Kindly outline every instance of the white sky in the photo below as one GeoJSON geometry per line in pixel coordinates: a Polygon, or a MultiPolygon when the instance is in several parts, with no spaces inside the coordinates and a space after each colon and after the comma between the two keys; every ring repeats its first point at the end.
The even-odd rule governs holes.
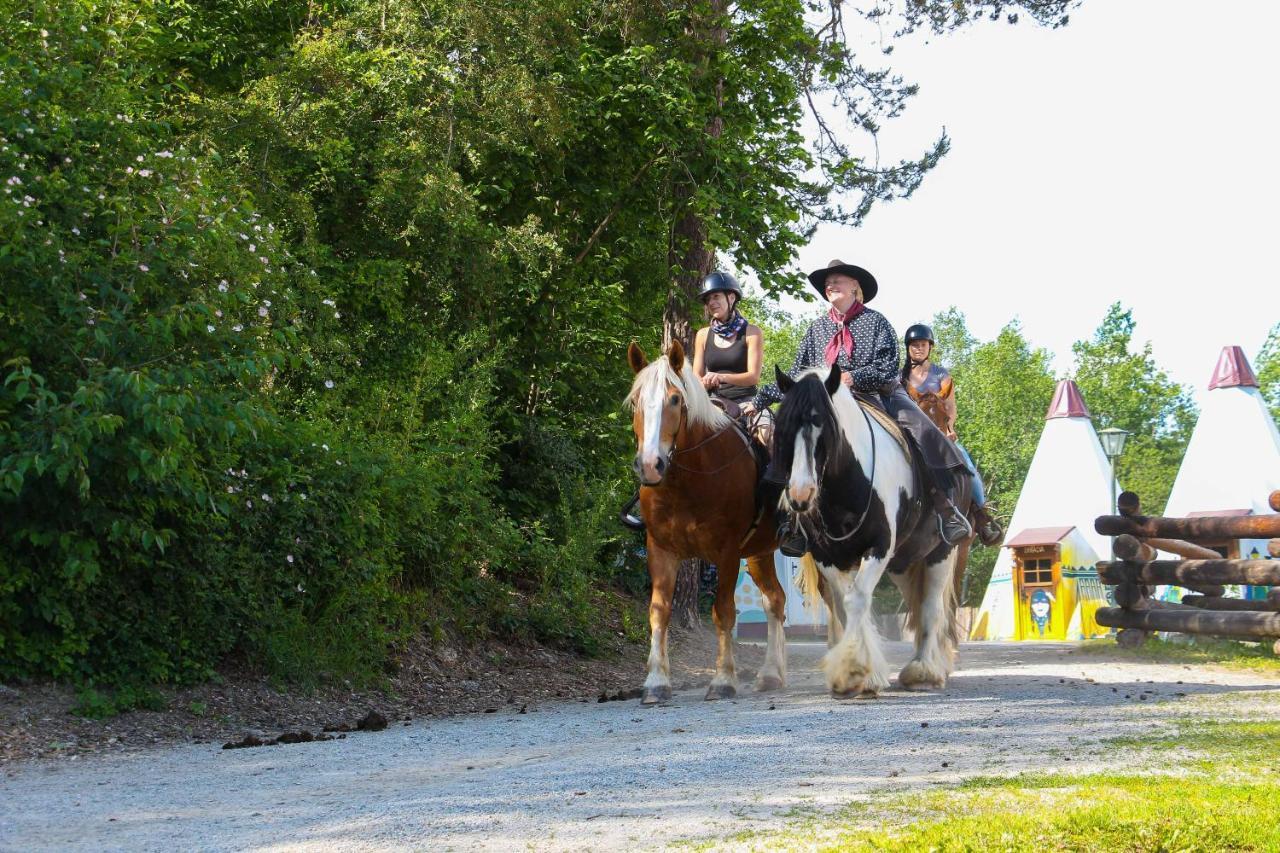
{"type": "MultiPolygon", "coordinates": [[[[1280,213],[1280,52],[1273,43],[1280,30],[1280,3],[1241,1],[1217,4],[1179,0],[1086,0],[1063,29],[984,23],[950,35],[899,44],[888,63],[922,88],[901,119],[887,123],[879,142],[885,162],[921,153],[945,125],[953,148],[911,199],[877,207],[861,229],[823,226],[799,259],[806,271],[837,257],[871,269],[882,287],[874,304],[900,331],[954,303],[965,313],[971,332],[988,341],[1015,316],[1030,341],[1055,353],[1054,370],[1061,376],[1072,370],[1071,343],[1093,333],[1111,302],[1118,299],[1135,313],[1137,345],[1150,339],[1157,363],[1201,400],[1222,346],[1238,343],[1253,361],[1280,312],[1280,213]]],[[[815,308],[784,299],[784,306],[810,315],[815,308]]]]}

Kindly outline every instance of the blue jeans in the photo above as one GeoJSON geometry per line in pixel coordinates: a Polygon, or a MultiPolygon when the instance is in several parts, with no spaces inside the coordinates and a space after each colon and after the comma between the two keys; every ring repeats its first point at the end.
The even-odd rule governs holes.
{"type": "Polygon", "coordinates": [[[985,490],[980,476],[975,465],[972,460],[971,456],[965,448],[957,442],[956,446],[960,453],[963,457],[972,475],[973,486],[972,489],[973,499],[976,505],[980,507],[986,504],[985,490]]]}

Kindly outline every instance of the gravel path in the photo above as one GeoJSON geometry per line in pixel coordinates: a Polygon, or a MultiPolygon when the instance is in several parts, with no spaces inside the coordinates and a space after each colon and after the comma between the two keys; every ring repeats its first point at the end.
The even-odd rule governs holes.
{"type": "MultiPolygon", "coordinates": [[[[975,774],[1055,767],[1084,770],[1105,766],[1107,758],[1091,746],[1103,737],[1145,733],[1161,723],[1234,703],[1210,698],[1252,696],[1254,712],[1280,717],[1280,683],[1269,676],[1172,664],[1126,663],[1076,651],[1070,644],[966,644],[961,669],[943,693],[909,693],[892,690],[876,700],[833,701],[812,666],[824,648],[810,644],[790,645],[791,685],[780,693],[706,704],[701,689],[684,689],[669,706],[642,709],[637,702],[566,703],[402,725],[337,741],[225,751],[212,746],[184,746],[145,754],[96,756],[83,761],[10,765],[0,781],[0,850],[229,849],[352,850],[379,849],[584,849],[648,847],[782,825],[795,808],[836,806],[873,790],[958,780],[975,774]]],[[[900,666],[909,656],[908,645],[891,644],[891,660],[900,666]]]]}

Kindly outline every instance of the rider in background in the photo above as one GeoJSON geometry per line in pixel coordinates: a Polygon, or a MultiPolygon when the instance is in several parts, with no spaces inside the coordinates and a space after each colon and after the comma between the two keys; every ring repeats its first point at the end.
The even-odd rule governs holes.
{"type": "MultiPolygon", "coordinates": [[[[743,296],[740,285],[731,273],[716,270],[703,280],[700,296],[710,325],[697,330],[694,342],[693,369],[710,395],[733,417],[737,416],[739,407],[755,396],[762,366],[763,336],[761,330],[743,317],[737,307],[743,296]]],[[[765,409],[751,425],[751,430],[760,443],[768,447],[772,431],[772,415],[765,409]]]]}
{"type": "Polygon", "coordinates": [[[924,324],[915,324],[908,328],[904,336],[904,343],[907,353],[900,380],[919,394],[933,394],[943,401],[948,422],[943,432],[956,446],[965,459],[972,473],[973,491],[973,503],[978,523],[978,535],[983,544],[990,546],[999,543],[1003,532],[986,506],[985,487],[970,454],[959,442],[956,430],[957,410],[954,379],[946,368],[932,361],[931,357],[935,342],[931,328],[924,324]]]}
{"type": "MultiPolygon", "coordinates": [[[[830,303],[829,310],[810,324],[789,374],[794,378],[807,368],[838,365],[843,383],[855,391],[879,395],[886,408],[918,446],[928,469],[933,507],[938,516],[939,532],[945,543],[953,544],[972,535],[973,531],[965,515],[958,510],[953,499],[958,476],[968,476],[969,468],[953,443],[946,438],[912,400],[900,384],[897,335],[885,316],[864,306],[877,295],[878,282],[866,269],[834,259],[827,267],[813,271],[808,277],[813,288],[830,303]]],[[[759,411],[784,396],[776,385],[765,385],[746,408],[759,411]]],[[[779,529],[780,550],[791,556],[804,547],[799,531],[779,529]]],[[[771,480],[781,475],[771,467],[765,478],[771,480]]]]}

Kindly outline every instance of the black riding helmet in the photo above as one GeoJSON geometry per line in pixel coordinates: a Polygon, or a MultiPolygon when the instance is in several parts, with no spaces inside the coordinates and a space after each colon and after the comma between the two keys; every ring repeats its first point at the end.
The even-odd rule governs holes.
{"type": "Polygon", "coordinates": [[[936,345],[932,330],[928,325],[922,324],[914,324],[907,329],[904,335],[904,346],[908,346],[915,341],[927,341],[932,345],[936,345]]]}
{"type": "Polygon", "coordinates": [[[717,270],[706,276],[702,282],[699,297],[704,303],[709,295],[717,292],[734,293],[738,302],[743,298],[743,292],[736,278],[730,273],[717,270]]]}

